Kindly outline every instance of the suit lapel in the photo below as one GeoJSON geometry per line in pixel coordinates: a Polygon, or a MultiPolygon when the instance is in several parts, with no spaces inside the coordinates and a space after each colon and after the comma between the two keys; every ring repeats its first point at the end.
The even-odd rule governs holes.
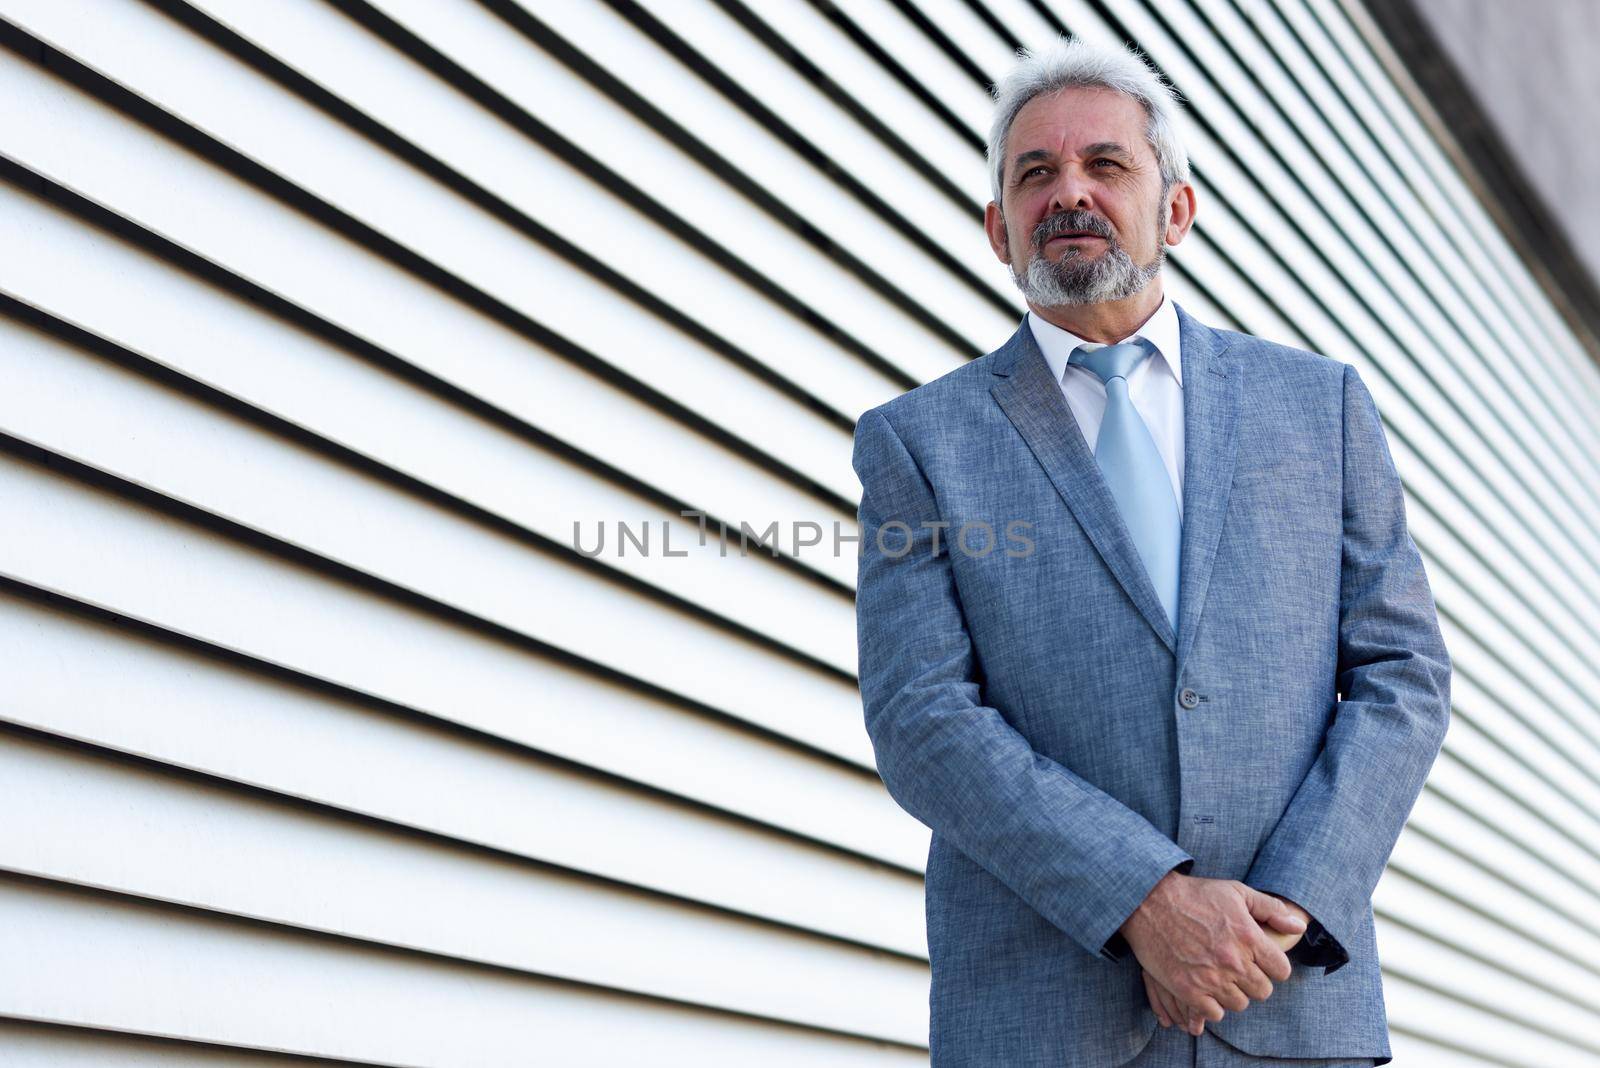
{"type": "Polygon", "coordinates": [[[1034,455],[1117,581],[1169,650],[1176,650],[1173,629],[1096,461],[1024,317],[1022,325],[1002,349],[992,372],[1003,379],[991,387],[991,392],[1034,455]]]}
{"type": "MultiPolygon", "coordinates": [[[[1090,449],[1024,318],[1016,333],[999,349],[992,371],[999,379],[990,392],[1022,437],[1103,561],[1159,638],[1181,661],[1190,641],[1178,647],[1176,635],[1090,449]]],[[[1234,427],[1240,376],[1237,363],[1223,358],[1227,343],[1178,307],[1181,335],[1185,424],[1185,476],[1183,539],[1180,554],[1179,634],[1189,639],[1204,597],[1231,482],[1235,435],[1234,427]]]]}
{"type": "Polygon", "coordinates": [[[1228,351],[1235,339],[1223,337],[1175,305],[1180,325],[1184,418],[1184,458],[1183,523],[1180,566],[1178,667],[1180,671],[1187,658],[1203,606],[1228,505],[1237,446],[1237,418],[1245,364],[1228,351]]]}

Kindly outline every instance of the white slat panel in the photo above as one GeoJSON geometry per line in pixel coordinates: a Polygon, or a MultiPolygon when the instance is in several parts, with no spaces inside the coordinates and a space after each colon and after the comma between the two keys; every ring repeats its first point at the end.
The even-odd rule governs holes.
{"type": "MultiPolygon", "coordinates": [[[[1422,1039],[1434,1039],[1446,1045],[1480,1051],[1492,1064],[1521,1068],[1544,1068],[1561,1064],[1562,1068],[1591,1068],[1600,1063],[1600,1057],[1570,1043],[1560,1041],[1501,1016],[1467,1005],[1434,991],[1419,981],[1430,977],[1404,975],[1392,971],[1385,976],[1385,999],[1390,1019],[1404,1022],[1406,1029],[1422,1039]]],[[[1431,1068],[1435,1062],[1429,1060],[1420,1063],[1431,1068]]],[[[1506,1010],[1515,1013],[1515,1006],[1508,1006],[1506,1010]]]]}
{"type": "Polygon", "coordinates": [[[993,105],[983,87],[976,83],[949,57],[921,32],[891,0],[859,0],[853,3],[833,5],[841,17],[854,24],[886,51],[950,110],[981,136],[987,135],[993,105]]]}
{"type": "MultiPolygon", "coordinates": [[[[843,495],[855,489],[845,434],[630,303],[616,300],[614,294],[537,243],[413,169],[220,50],[190,34],[159,33],[169,23],[149,7],[114,3],[90,24],[100,31],[92,37],[74,22],[71,40],[85,62],[480,290],[565,337],[575,340],[680,403],[764,449],[782,439],[785,460],[843,495]],[[122,46],[130,37],[151,41],[151,46],[133,51],[122,46]],[[559,286],[527,284],[529,278],[562,278],[559,286]]],[[[304,27],[291,24],[294,3],[250,8],[298,39],[324,43],[311,76],[341,74],[333,90],[366,85],[366,96],[388,102],[385,117],[420,113],[419,98],[435,102],[426,124],[414,117],[411,128],[467,126],[491,126],[502,140],[513,132],[457,96],[329,8],[307,1],[305,10],[326,16],[304,27]]],[[[586,225],[582,243],[611,261],[616,254],[605,249],[634,249],[641,232],[657,233],[654,261],[616,266],[645,275],[660,274],[682,258],[682,246],[607,198],[577,216],[608,220],[613,229],[604,235],[586,225]]],[[[522,202],[582,210],[569,202],[578,182],[532,146],[523,145],[518,161],[536,158],[556,181],[530,182],[526,166],[515,176],[522,202]]],[[[47,3],[53,22],[17,0],[11,14],[44,39],[66,32],[67,10],[47,3]]],[[[460,141],[429,146],[471,159],[481,155],[460,141]]],[[[502,162],[497,184],[508,187],[513,179],[502,162]]],[[[84,192],[94,187],[82,180],[70,182],[84,192]]],[[[66,163],[51,167],[70,179],[66,163]]]]}
{"type": "MultiPolygon", "coordinates": [[[[1572,918],[1566,921],[1582,933],[1575,935],[1583,945],[1600,949],[1600,925],[1587,921],[1595,907],[1594,891],[1553,869],[1560,857],[1534,857],[1506,831],[1466,814],[1441,799],[1431,785],[1420,796],[1407,824],[1438,842],[1442,842],[1473,859],[1477,864],[1497,873],[1516,872],[1515,892],[1507,898],[1503,887],[1484,885],[1485,891],[1497,894],[1486,907],[1491,914],[1498,914],[1508,901],[1529,901],[1535,908],[1572,918]]],[[[1444,884],[1472,903],[1482,903],[1452,884],[1444,884]]]]}
{"type": "MultiPolygon", "coordinates": [[[[1527,933],[1537,932],[1574,953],[1582,960],[1593,961],[1600,942],[1600,934],[1568,919],[1539,901],[1495,878],[1409,827],[1400,837],[1392,857],[1393,864],[1404,869],[1419,881],[1447,889],[1451,895],[1489,913],[1510,929],[1527,933]]],[[[1503,851],[1484,850],[1479,863],[1493,872],[1505,855],[1503,851]]]]}
{"type": "MultiPolygon", "coordinates": [[[[573,546],[575,525],[585,552],[592,552],[602,522],[608,538],[599,562],[850,672],[854,667],[853,607],[846,591],[833,592],[793,569],[772,566],[764,550],[751,544],[741,559],[737,542],[724,547],[711,525],[706,545],[699,545],[699,520],[662,507],[556,452],[531,446],[526,438],[275,318],[255,314],[253,306],[67,217],[6,191],[8,244],[30,268],[12,273],[13,295],[83,329],[296,425],[563,546],[573,546]],[[619,553],[618,524],[650,535],[651,554],[619,553]]],[[[37,347],[40,343],[8,321],[0,323],[7,345],[37,347]]],[[[810,553],[832,551],[832,529],[810,553]]]]}
{"type": "MultiPolygon", "coordinates": [[[[550,629],[537,637],[693,700],[700,701],[870,767],[871,758],[854,685],[836,676],[830,676],[747,642],[741,655],[728,657],[724,671],[706,672],[696,666],[711,652],[703,645],[679,645],[695,632],[716,633],[713,629],[675,613],[670,629],[659,634],[656,644],[644,647],[618,642],[615,633],[594,628],[599,607],[608,600],[626,596],[620,589],[588,579],[586,584],[571,563],[551,564],[567,570],[566,594],[596,608],[573,616],[557,613],[549,619],[550,629]]],[[[43,206],[3,186],[0,201],[10,206],[0,214],[0,232],[26,232],[27,223],[40,222],[43,206]]],[[[42,257],[0,272],[0,289],[29,296],[40,288],[42,257]]],[[[517,564],[534,564],[538,557],[508,537],[498,534],[500,550],[517,564]]],[[[63,269],[56,283],[69,286],[71,249],[55,243],[51,247],[63,269]]],[[[537,611],[537,604],[559,606],[560,587],[553,585],[526,607],[537,611]]],[[[520,584],[492,594],[526,601],[528,586],[520,584]]],[[[342,510],[331,516],[306,515],[299,518],[316,524],[336,524],[342,510]]],[[[368,547],[382,551],[405,551],[406,545],[375,543],[368,547]]],[[[362,531],[345,531],[352,537],[366,539],[362,531]]],[[[648,617],[631,616],[636,625],[648,617]]],[[[625,625],[629,616],[612,618],[625,625]]],[[[718,633],[719,644],[729,636],[718,633]]]]}
{"type": "Polygon", "coordinates": [[[1338,215],[1352,238],[1379,250],[1392,243],[1398,263],[1385,272],[1399,296],[1459,374],[1440,385],[1450,396],[1477,395],[1498,420],[1494,429],[1521,443],[1536,461],[1546,449],[1551,459],[1541,465],[1553,481],[1576,488],[1573,505],[1593,527],[1596,515],[1593,487],[1598,471],[1593,451],[1600,439],[1592,425],[1551,434],[1542,420],[1554,418],[1547,401],[1536,397],[1529,377],[1542,377],[1533,369],[1548,359],[1536,345],[1522,374],[1499,374],[1506,349],[1520,343],[1507,333],[1495,338],[1478,319],[1478,308],[1495,309],[1497,301],[1483,285],[1464,295],[1453,283],[1465,273],[1458,268],[1451,279],[1436,258],[1445,250],[1420,238],[1427,220],[1420,202],[1402,200],[1403,215],[1389,205],[1389,197],[1403,185],[1387,174],[1370,175],[1361,165],[1380,156],[1375,150],[1356,156],[1345,150],[1280,71],[1265,43],[1258,43],[1231,7],[1214,0],[1195,0],[1269,94],[1235,96],[1247,118],[1262,129],[1299,175],[1315,175],[1313,189],[1321,202],[1342,209],[1338,215]],[[1366,216],[1364,229],[1352,231],[1358,211],[1366,216]],[[1275,102],[1288,111],[1288,121],[1279,118],[1271,105],[1275,102]],[[1313,151],[1301,149],[1302,137],[1313,151]]]}
{"type": "MultiPolygon", "coordinates": [[[[744,857],[813,849],[737,823],[723,827],[697,810],[576,773],[535,755],[549,753],[727,813],[889,861],[912,860],[906,871],[920,871],[926,856],[928,831],[886,800],[880,786],[830,763],[808,760],[784,747],[552,663],[536,663],[538,701],[460,702],[441,710],[441,721],[412,717],[345,696],[332,696],[145,637],[6,595],[0,602],[0,641],[8,652],[8,697],[3,718],[121,751],[523,855],[539,857],[545,837],[518,822],[517,812],[560,805],[570,810],[637,811],[643,821],[701,826],[702,847],[686,839],[676,846],[715,866],[717,835],[732,835],[730,849],[744,857]],[[536,750],[526,755],[493,743],[496,738],[536,750]],[[484,735],[469,741],[451,723],[484,735]]],[[[851,869],[857,861],[817,849],[812,862],[851,869]]],[[[902,873],[900,909],[919,887],[902,873]]]]}
{"type": "MultiPolygon", "coordinates": [[[[1551,1051],[1551,1064],[1600,1065],[1600,1045],[1594,1042],[1595,1027],[1600,1021],[1600,1013],[1578,1009],[1570,1004],[1552,999],[1548,992],[1398,926],[1386,928],[1380,955],[1387,954],[1387,959],[1405,961],[1401,974],[1423,978],[1443,996],[1459,999],[1462,1013],[1472,1013],[1472,1006],[1493,1006],[1513,1016],[1527,1031],[1535,1031],[1551,1051]],[[1566,1046],[1568,1051],[1558,1054],[1552,1052],[1566,1046]]],[[[1512,1047],[1508,1052],[1525,1052],[1525,1048],[1512,1047]]]]}
{"type": "MultiPolygon", "coordinates": [[[[8,818],[0,823],[0,852],[6,867],[23,873],[520,971],[914,1045],[927,1036],[926,964],[843,944],[392,831],[105,761],[29,738],[0,739],[0,781],[5,783],[8,818]]],[[[521,810],[530,822],[572,818],[569,812],[545,807],[521,810]]]]}
{"type": "Polygon", "coordinates": [[[419,1066],[523,1066],[535,1062],[579,1066],[773,1066],[926,1064],[925,1052],[456,963],[80,891],[67,892],[33,882],[0,879],[0,927],[8,931],[8,952],[0,955],[0,1000],[14,1016],[318,1056],[419,1066]]]}
{"type": "Polygon", "coordinates": [[[1476,1053],[1459,1047],[1448,1047],[1439,1039],[1431,1040],[1416,1036],[1402,1024],[1391,1021],[1389,1036],[1394,1065],[1398,1068],[1504,1068],[1521,1063],[1500,1060],[1485,1052],[1476,1053]]]}
{"type": "MultiPolygon", "coordinates": [[[[993,258],[979,221],[982,201],[963,212],[925,180],[925,175],[898,157],[785,64],[775,62],[763,45],[715,3],[685,5],[667,0],[642,0],[640,6],[717,67],[721,74],[742,85],[760,85],[761,103],[917,228],[929,240],[967,265],[993,258]]],[[[978,351],[1015,316],[997,310],[990,297],[1003,297],[1019,316],[1025,308],[1015,287],[991,275],[987,298],[959,281],[906,239],[887,231],[880,241],[887,253],[875,265],[943,320],[970,336],[978,351]]],[[[823,182],[812,182],[822,206],[851,213],[834,232],[850,247],[864,234],[887,226],[872,212],[855,208],[859,201],[823,182]]],[[[771,172],[774,190],[785,190],[797,172],[793,163],[771,172]]],[[[418,0],[380,0],[389,10],[438,10],[418,0]]],[[[719,112],[685,112],[698,125],[719,112]]],[[[740,162],[752,157],[743,138],[736,147],[740,162]]],[[[530,7],[549,11],[549,5],[526,4],[530,7]]]]}
{"type": "Polygon", "coordinates": [[[985,71],[991,81],[996,81],[1017,59],[1007,45],[970,7],[957,0],[921,0],[916,6],[923,16],[947,38],[956,44],[967,59],[985,71]]]}
{"type": "MultiPolygon", "coordinates": [[[[980,214],[990,195],[982,148],[970,144],[884,69],[876,64],[841,28],[804,0],[776,0],[746,7],[804,57],[823,71],[857,102],[870,109],[874,117],[910,144],[945,179],[960,187],[971,199],[973,212],[980,214]]],[[[992,258],[985,243],[971,258],[972,265],[988,266],[992,258]]],[[[1008,289],[1007,295],[1017,300],[1021,314],[1020,294],[1008,289]]]]}
{"type": "MultiPolygon", "coordinates": [[[[387,13],[486,84],[637,184],[817,311],[871,347],[875,353],[920,381],[963,364],[968,354],[951,352],[948,343],[862,286],[861,281],[769,217],[753,209],[736,190],[658,142],[659,135],[610,102],[478,4],[427,4],[387,8],[387,13]],[[551,101],[582,102],[580,107],[551,107],[551,101]]],[[[760,127],[744,118],[660,51],[654,43],[596,5],[544,5],[533,13],[567,35],[574,32],[573,19],[599,18],[606,46],[600,53],[613,76],[642,78],[645,95],[747,173],[765,160],[760,176],[789,206],[820,222],[848,211],[838,190],[825,190],[820,181],[797,182],[782,176],[802,164],[760,127]]],[[[279,34],[295,25],[321,25],[329,16],[308,3],[289,12],[289,23],[261,22],[256,6],[218,2],[206,8],[279,44],[287,57],[316,56],[315,44],[299,33],[279,34]]],[[[789,348],[781,338],[802,324],[774,317],[751,344],[775,349],[774,366],[813,359],[812,352],[827,340],[808,331],[796,333],[801,343],[789,348]]],[[[839,226],[830,236],[875,261],[900,244],[876,219],[851,211],[855,232],[839,226]]],[[[721,275],[710,290],[688,297],[689,307],[726,300],[736,278],[721,275]]],[[[897,271],[923,254],[915,250],[894,261],[897,271]]],[[[345,91],[370,97],[373,87],[350,84],[345,91]]],[[[364,56],[375,46],[352,43],[364,56]]],[[[588,234],[594,226],[587,223],[575,233],[588,234]]],[[[625,235],[615,247],[628,248],[625,235]]]]}
{"type": "Polygon", "coordinates": [[[1522,930],[1491,920],[1456,900],[1453,889],[1446,894],[1411,876],[1403,866],[1395,866],[1386,871],[1374,895],[1380,959],[1406,964],[1405,956],[1392,957],[1387,950],[1392,932],[1408,926],[1418,931],[1437,933],[1435,941],[1446,943],[1451,949],[1471,957],[1491,960],[1509,975],[1564,990],[1567,997],[1561,1010],[1583,1019],[1600,1008],[1582,995],[1596,983],[1595,966],[1580,956],[1578,962],[1561,954],[1573,952],[1558,940],[1555,949],[1529,940],[1522,930]],[[1572,1000],[1578,1000],[1584,1008],[1574,1008],[1572,1000]]]}
{"type": "MultiPolygon", "coordinates": [[[[13,518],[0,536],[4,574],[19,580],[388,700],[429,711],[472,699],[520,706],[541,691],[536,659],[523,651],[297,567],[0,454],[0,507],[13,518]],[[138,569],[121,566],[124,559],[139,560],[138,569]]],[[[542,838],[533,854],[558,863],[914,954],[925,947],[915,882],[865,864],[850,865],[791,847],[767,849],[759,866],[752,851],[762,837],[723,824],[641,802],[574,776],[545,775],[527,785],[590,795],[581,820],[523,827],[542,838]],[[852,903],[848,912],[833,907],[841,899],[852,903]],[[691,863],[690,850],[707,852],[691,863]]]]}
{"type": "MultiPolygon", "coordinates": [[[[522,335],[466,308],[462,303],[139,127],[29,64],[6,64],[0,71],[7,94],[27,105],[7,112],[1,132],[12,157],[208,258],[382,349],[702,509],[761,527],[776,519],[785,533],[798,521],[849,521],[847,511],[830,509],[746,460],[697,440],[683,427],[622,391],[541,352],[522,335]]],[[[854,558],[802,553],[800,560],[831,576],[853,575],[854,558]]],[[[858,486],[848,468],[848,441],[840,434],[838,457],[853,486],[858,486]]],[[[384,174],[402,183],[422,180],[396,165],[384,174]]],[[[15,277],[6,277],[7,290],[26,292],[15,277]]],[[[622,308],[607,308],[607,315],[629,316],[622,308]]]]}
{"type": "Polygon", "coordinates": [[[848,681],[610,582],[564,551],[534,551],[519,539],[456,515],[380,480],[134,374],[26,334],[0,352],[0,374],[17,374],[18,387],[0,398],[0,429],[205,510],[470,614],[694,699],[728,709],[762,703],[772,687],[814,703],[807,711],[819,720],[829,705],[839,710],[831,732],[843,741],[862,729],[849,701],[855,687],[848,681]],[[650,655],[620,655],[617,633],[657,633],[650,655]],[[686,667],[721,678],[730,687],[716,695],[695,686],[686,667]]]}
{"type": "MultiPolygon", "coordinates": [[[[631,207],[386,44],[320,3],[275,5],[268,20],[259,5],[217,4],[209,9],[244,36],[575,245],[595,254],[663,299],[849,417],[897,392],[900,386],[752,291],[740,301],[741,280],[687,248],[653,219],[631,207]]],[[[699,223],[713,204],[728,230],[723,244],[763,271],[816,259],[818,255],[729,191],[650,128],[604,98],[546,54],[534,48],[522,53],[518,73],[536,89],[536,101],[584,99],[583,123],[573,124],[563,108],[548,116],[542,107],[531,112],[651,197],[699,223]],[[589,145],[599,128],[629,137],[626,153],[612,143],[589,145]]],[[[614,344],[613,328],[586,318],[561,324],[563,331],[694,407],[716,402],[710,374],[700,383],[686,360],[706,357],[678,355],[681,344],[667,339],[644,347],[614,344]]],[[[186,115],[244,145],[249,137],[219,100],[201,112],[178,81],[162,95],[182,99],[186,115]]],[[[448,27],[457,35],[478,24],[500,50],[513,43],[505,28],[473,4],[449,12],[448,27]]],[[[289,151],[273,152],[313,187],[334,189],[350,180],[337,173],[316,173],[289,151]]],[[[784,414],[792,424],[771,423],[763,439],[781,432],[813,436],[819,433],[773,398],[759,401],[760,410],[784,414]]],[[[791,461],[816,448],[804,435],[785,451],[791,461]]],[[[551,291],[566,295],[590,283],[570,276],[551,291]]],[[[593,307],[611,303],[603,291],[584,301],[593,307]]],[[[210,55],[186,55],[192,65],[215,63],[210,55]]]]}
{"type": "Polygon", "coordinates": [[[226,1049],[109,1031],[64,1027],[0,1018],[0,1047],[4,1047],[7,1068],[222,1068],[229,1065],[238,1068],[327,1068],[355,1062],[316,1060],[289,1055],[226,1049]]]}

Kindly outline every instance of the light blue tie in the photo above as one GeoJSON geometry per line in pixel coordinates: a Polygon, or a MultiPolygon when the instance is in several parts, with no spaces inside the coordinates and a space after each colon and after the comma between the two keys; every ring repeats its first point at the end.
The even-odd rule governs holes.
{"type": "Polygon", "coordinates": [[[1127,376],[1150,352],[1150,343],[1142,338],[1114,345],[1083,343],[1070,355],[1068,364],[1086,367],[1106,384],[1107,404],[1094,449],[1096,460],[1176,633],[1178,607],[1181,524],[1175,489],[1151,432],[1130,399],[1127,376]]]}

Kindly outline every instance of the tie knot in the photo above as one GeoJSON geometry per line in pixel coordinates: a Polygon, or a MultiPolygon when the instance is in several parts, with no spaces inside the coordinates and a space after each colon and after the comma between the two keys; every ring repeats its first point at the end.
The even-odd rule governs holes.
{"type": "Polygon", "coordinates": [[[1113,377],[1126,377],[1148,353],[1148,342],[1142,336],[1113,346],[1087,342],[1080,345],[1069,357],[1068,364],[1085,367],[1106,383],[1113,377]]]}

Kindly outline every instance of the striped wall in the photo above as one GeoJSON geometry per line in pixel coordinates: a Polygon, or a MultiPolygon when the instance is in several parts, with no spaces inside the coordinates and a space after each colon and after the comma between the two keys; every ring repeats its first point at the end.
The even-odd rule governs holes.
{"type": "Polygon", "coordinates": [[[1600,374],[1578,335],[1498,230],[1354,0],[545,0],[0,0],[0,932],[0,1061],[8,1065],[892,1065],[926,1063],[927,975],[920,874],[928,837],[877,782],[855,687],[853,589],[856,483],[848,462],[854,415],[1000,344],[1023,308],[981,233],[987,90],[1018,48],[1063,33],[1138,44],[1185,95],[1199,219],[1169,260],[1168,291],[1199,317],[1356,363],[1382,411],[1456,667],[1451,735],[1375,897],[1397,1066],[1600,1066],[1600,374]],[[739,544],[739,524],[777,531],[771,550],[739,544]],[[619,553],[618,523],[653,540],[619,553]]]}

